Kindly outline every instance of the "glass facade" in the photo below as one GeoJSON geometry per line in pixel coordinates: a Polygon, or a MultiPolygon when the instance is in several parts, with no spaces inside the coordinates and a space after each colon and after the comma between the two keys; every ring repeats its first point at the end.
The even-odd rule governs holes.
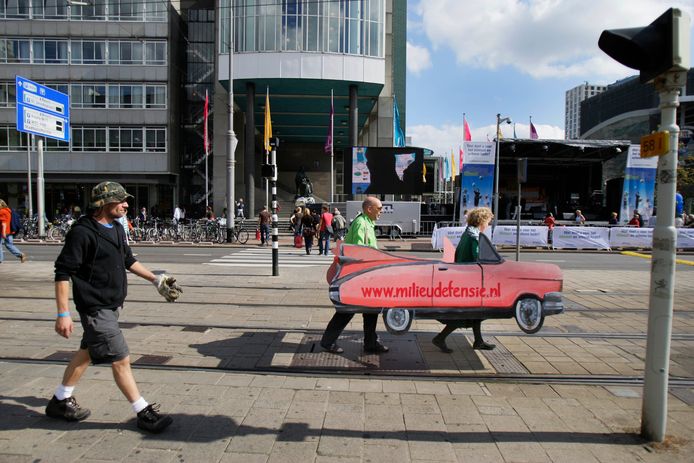
{"type": "Polygon", "coordinates": [[[228,52],[229,1],[233,1],[234,21],[234,53],[287,51],[337,53],[384,58],[384,46],[385,0],[339,0],[327,1],[305,0],[284,0],[270,3],[259,0],[226,0],[223,5],[220,39],[222,52],[228,52]]]}
{"type": "MultiPolygon", "coordinates": [[[[46,151],[100,152],[117,152],[162,153],[166,152],[167,142],[167,127],[122,127],[104,126],[97,127],[71,126],[71,141],[68,143],[48,138],[44,139],[46,151]]],[[[26,151],[26,134],[17,131],[15,125],[0,125],[0,151],[26,151]]]]}
{"type": "Polygon", "coordinates": [[[162,0],[150,1],[116,0],[92,0],[80,2],[81,4],[71,3],[67,0],[0,0],[0,19],[68,20],[79,21],[129,21],[166,22],[168,2],[162,0]]]}
{"type": "Polygon", "coordinates": [[[44,64],[86,64],[90,65],[99,64],[126,65],[167,65],[167,43],[161,40],[153,41],[97,40],[60,40],[31,38],[11,38],[0,38],[0,64],[11,63],[44,64]]]}

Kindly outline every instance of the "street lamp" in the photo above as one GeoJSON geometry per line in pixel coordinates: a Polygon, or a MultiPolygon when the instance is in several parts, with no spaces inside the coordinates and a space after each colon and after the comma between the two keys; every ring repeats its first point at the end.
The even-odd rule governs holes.
{"type": "Polygon", "coordinates": [[[496,125],[496,153],[494,185],[494,208],[493,212],[494,216],[493,223],[494,227],[496,227],[499,215],[498,211],[499,189],[499,181],[500,159],[500,141],[499,143],[500,135],[500,124],[504,122],[508,124],[512,123],[511,117],[501,117],[501,113],[496,115],[497,120],[496,125]]]}
{"type": "Polygon", "coordinates": [[[227,242],[231,244],[234,225],[235,193],[235,150],[238,142],[233,127],[234,120],[233,107],[234,103],[233,86],[233,19],[233,0],[229,0],[229,44],[228,83],[229,87],[228,92],[228,114],[227,151],[226,163],[227,171],[227,189],[226,193],[227,213],[227,242]]]}

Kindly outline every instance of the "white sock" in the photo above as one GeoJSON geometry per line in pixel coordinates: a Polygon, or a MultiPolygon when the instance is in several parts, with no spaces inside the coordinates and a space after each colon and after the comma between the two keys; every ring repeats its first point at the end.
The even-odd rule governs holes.
{"type": "Polygon", "coordinates": [[[147,401],[142,397],[140,397],[140,398],[131,404],[133,409],[136,414],[143,410],[144,409],[149,405],[147,401]]]}
{"type": "Polygon", "coordinates": [[[55,393],[56,394],[54,394],[57,400],[61,401],[72,396],[72,394],[75,388],[75,386],[65,386],[61,384],[56,388],[55,393]]]}

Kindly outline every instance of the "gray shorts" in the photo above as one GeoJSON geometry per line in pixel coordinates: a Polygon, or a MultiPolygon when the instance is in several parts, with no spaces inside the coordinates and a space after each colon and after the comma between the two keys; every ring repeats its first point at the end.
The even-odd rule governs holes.
{"type": "Polygon", "coordinates": [[[84,331],[80,346],[81,349],[88,349],[91,360],[93,364],[97,364],[112,363],[126,358],[129,354],[129,350],[121,330],[118,324],[120,309],[103,309],[93,313],[80,313],[80,319],[84,331]]]}

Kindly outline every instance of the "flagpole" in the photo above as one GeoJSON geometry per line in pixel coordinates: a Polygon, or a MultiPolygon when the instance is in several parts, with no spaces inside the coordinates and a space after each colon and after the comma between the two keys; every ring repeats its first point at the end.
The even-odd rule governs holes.
{"type": "Polygon", "coordinates": [[[208,107],[208,92],[206,88],[205,102],[204,125],[204,140],[205,162],[205,197],[206,213],[209,206],[209,187],[208,164],[209,149],[208,142],[208,113],[207,115],[208,107]]]}
{"type": "Polygon", "coordinates": [[[331,193],[330,200],[331,204],[334,203],[334,180],[335,176],[334,167],[334,92],[331,88],[331,103],[330,126],[330,139],[331,145],[330,143],[331,176],[330,174],[331,182],[331,193]]]}
{"type": "MultiPolygon", "coordinates": [[[[266,177],[264,180],[265,180],[265,205],[269,205],[269,178],[266,177]]],[[[266,110],[265,108],[266,113],[270,110],[267,106],[267,102],[269,102],[269,87],[270,86],[266,87],[266,110]]],[[[269,154],[269,150],[268,152],[267,147],[266,145],[265,154],[265,164],[269,164],[270,163],[269,154]]]]}

